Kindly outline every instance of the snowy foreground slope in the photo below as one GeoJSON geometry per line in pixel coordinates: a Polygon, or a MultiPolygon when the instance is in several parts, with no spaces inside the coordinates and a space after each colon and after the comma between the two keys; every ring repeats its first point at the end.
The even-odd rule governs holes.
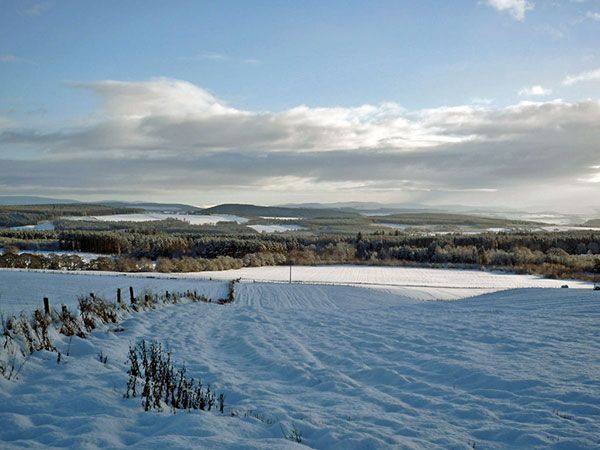
{"type": "MultiPolygon", "coordinates": [[[[600,295],[590,289],[516,289],[451,302],[421,301],[394,293],[357,287],[320,285],[241,283],[235,303],[225,306],[200,303],[173,306],[137,314],[123,323],[124,332],[95,331],[88,340],[73,339],[70,355],[58,366],[55,354],[37,352],[26,364],[17,383],[0,379],[0,447],[143,448],[318,448],[559,448],[564,449],[597,448],[600,438],[600,295]],[[123,399],[127,377],[125,363],[128,344],[142,338],[154,339],[170,346],[176,361],[187,364],[188,373],[226,393],[225,417],[214,413],[144,412],[138,399],[123,399]],[[282,430],[298,429],[302,434],[302,445],[283,439],[282,430]],[[96,358],[100,351],[109,358],[105,365],[96,358]]],[[[223,283],[204,281],[200,289],[217,290],[223,283]]],[[[57,344],[64,353],[69,342],[65,339],[57,344]]]]}

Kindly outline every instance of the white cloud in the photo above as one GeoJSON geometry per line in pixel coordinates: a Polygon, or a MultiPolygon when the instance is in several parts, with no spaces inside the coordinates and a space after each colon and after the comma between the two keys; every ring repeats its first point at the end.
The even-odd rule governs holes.
{"type": "Polygon", "coordinates": [[[34,64],[33,62],[27,59],[19,57],[13,54],[0,54],[0,64],[34,64]]]}
{"type": "Polygon", "coordinates": [[[18,61],[18,58],[15,56],[11,54],[3,54],[5,55],[0,55],[0,62],[3,63],[13,63],[18,61]]]}
{"type": "Polygon", "coordinates": [[[586,17],[594,21],[600,21],[600,12],[595,12],[589,11],[586,13],[586,17]]]}
{"type": "Polygon", "coordinates": [[[112,119],[132,119],[156,116],[168,117],[205,116],[214,116],[239,113],[234,109],[226,106],[209,92],[190,83],[178,80],[161,78],[143,82],[127,82],[110,80],[88,83],[73,83],[72,86],[90,90],[98,94],[105,102],[105,114],[112,119]]]}
{"type": "Polygon", "coordinates": [[[157,79],[141,83],[110,81],[74,85],[99,93],[105,102],[104,115],[110,125],[119,129],[118,137],[126,139],[143,128],[145,138],[155,137],[157,143],[169,136],[191,145],[195,143],[200,147],[231,149],[241,146],[266,149],[333,150],[352,148],[377,148],[393,146],[420,147],[455,141],[455,137],[439,135],[401,116],[403,109],[395,103],[383,103],[379,105],[365,105],[351,108],[331,107],[313,108],[303,105],[280,112],[251,112],[230,107],[205,90],[184,81],[165,79],[157,79]]]}
{"type": "Polygon", "coordinates": [[[20,6],[18,10],[21,14],[25,15],[34,16],[39,16],[43,14],[48,11],[51,7],[51,2],[38,2],[24,1],[20,6]]]}
{"type": "Polygon", "coordinates": [[[185,58],[183,59],[194,60],[203,60],[224,61],[230,59],[227,55],[220,53],[203,51],[191,57],[185,58]]]}
{"type": "Polygon", "coordinates": [[[535,85],[530,87],[526,87],[520,90],[518,93],[521,96],[544,96],[552,94],[552,90],[548,88],[545,88],[540,85],[535,85]]]}
{"type": "Polygon", "coordinates": [[[12,54],[4,54],[0,55],[0,63],[4,63],[8,64],[13,63],[18,63],[25,62],[27,61],[23,59],[16,56],[12,54]]]}
{"type": "Polygon", "coordinates": [[[591,81],[600,80],[600,68],[594,70],[588,71],[573,75],[569,75],[563,80],[563,84],[569,86],[577,83],[591,81]]]}
{"type": "Polygon", "coordinates": [[[532,1],[524,0],[485,0],[486,4],[492,7],[501,12],[507,12],[513,16],[516,20],[523,21],[525,17],[526,12],[534,9],[534,4],[532,1]]]}
{"type": "Polygon", "coordinates": [[[179,60],[188,61],[201,61],[228,62],[241,63],[245,64],[252,65],[260,64],[260,60],[253,58],[248,58],[240,59],[228,55],[223,53],[204,51],[191,56],[181,57],[180,56],[179,60]]]}

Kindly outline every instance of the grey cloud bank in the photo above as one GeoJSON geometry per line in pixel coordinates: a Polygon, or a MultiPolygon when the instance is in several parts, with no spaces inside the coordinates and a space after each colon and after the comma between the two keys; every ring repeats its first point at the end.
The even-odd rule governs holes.
{"type": "Polygon", "coordinates": [[[202,88],[180,80],[157,79],[144,82],[105,81],[74,85],[100,95],[104,106],[91,124],[50,131],[31,129],[11,123],[0,129],[0,189],[14,194],[58,194],[67,192],[84,197],[147,197],[205,203],[224,201],[285,202],[291,200],[346,200],[350,197],[383,201],[459,202],[576,211],[599,207],[600,155],[600,104],[597,100],[526,102],[503,108],[473,105],[408,111],[393,102],[351,108],[302,106],[279,112],[258,112],[235,109],[202,88]]]}

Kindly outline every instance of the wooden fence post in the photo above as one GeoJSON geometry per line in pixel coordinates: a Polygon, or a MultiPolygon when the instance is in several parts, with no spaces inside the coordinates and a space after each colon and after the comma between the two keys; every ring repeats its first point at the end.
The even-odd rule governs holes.
{"type": "Polygon", "coordinates": [[[46,297],[43,298],[44,308],[44,312],[45,314],[49,314],[50,312],[49,299],[46,297]]]}
{"type": "Polygon", "coordinates": [[[121,290],[119,287],[117,290],[117,302],[120,306],[122,300],[121,299],[121,290]]]}
{"type": "Polygon", "coordinates": [[[129,287],[130,299],[130,303],[133,304],[135,303],[134,291],[132,286],[129,287]]]}

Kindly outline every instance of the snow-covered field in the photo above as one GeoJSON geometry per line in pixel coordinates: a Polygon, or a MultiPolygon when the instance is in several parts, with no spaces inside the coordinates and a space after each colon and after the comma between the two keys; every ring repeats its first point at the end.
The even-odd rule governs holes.
{"type": "Polygon", "coordinates": [[[552,226],[548,226],[540,227],[542,230],[552,232],[575,231],[600,231],[600,228],[595,227],[575,226],[566,226],[554,225],[552,226]]]}
{"type": "Polygon", "coordinates": [[[398,230],[404,230],[410,228],[418,229],[419,228],[423,228],[423,226],[413,226],[405,224],[387,223],[372,223],[371,225],[375,227],[384,227],[393,229],[398,230]]]}
{"type": "Polygon", "coordinates": [[[302,218],[298,217],[291,217],[271,216],[260,216],[262,219],[273,220],[287,221],[298,220],[302,220],[302,218]]]}
{"type": "Polygon", "coordinates": [[[138,213],[134,214],[122,214],[95,216],[73,216],[65,217],[65,219],[77,221],[78,220],[85,220],[111,222],[121,222],[125,221],[132,222],[143,222],[164,220],[170,218],[185,221],[193,225],[215,224],[219,222],[235,222],[241,224],[247,222],[249,219],[233,215],[202,215],[186,214],[164,213],[138,213]]]}
{"type": "MultiPolygon", "coordinates": [[[[0,379],[0,448],[58,448],[303,448],[283,438],[282,430],[297,429],[302,435],[302,445],[320,449],[433,448],[552,448],[561,449],[596,448],[600,440],[600,295],[590,289],[519,289],[451,302],[425,302],[393,293],[359,287],[270,283],[241,283],[236,301],[231,305],[199,304],[178,305],[138,314],[123,323],[124,332],[116,333],[99,330],[86,340],[73,339],[70,355],[58,366],[55,354],[40,352],[30,358],[16,383],[0,379]],[[172,348],[174,360],[187,365],[188,373],[226,394],[225,415],[196,412],[144,412],[139,399],[123,399],[127,377],[125,362],[128,344],[142,338],[158,340],[172,348]],[[105,365],[97,357],[100,350],[109,359],[105,365]]],[[[65,338],[58,345],[64,356],[68,342],[65,338]]],[[[199,288],[213,289],[212,284],[204,281],[199,288]]]]}
{"type": "Polygon", "coordinates": [[[287,225],[285,224],[274,224],[270,225],[248,225],[248,227],[253,229],[261,233],[285,232],[290,231],[298,231],[303,230],[306,228],[301,226],[292,224],[287,225]]]}
{"type": "MultiPolygon", "coordinates": [[[[241,279],[246,282],[289,282],[290,268],[286,266],[265,266],[223,271],[169,274],[157,273],[129,273],[69,271],[27,271],[16,269],[0,269],[0,313],[6,314],[39,308],[43,297],[48,297],[53,304],[64,303],[71,306],[77,305],[77,296],[91,292],[109,298],[115,298],[117,288],[121,288],[124,293],[132,285],[137,292],[143,290],[193,290],[212,280],[222,280],[241,279]]],[[[559,288],[566,283],[571,288],[592,289],[592,284],[583,282],[545,279],[533,276],[466,270],[448,270],[417,268],[341,265],[337,266],[292,266],[292,282],[297,283],[330,284],[361,286],[422,300],[454,300],[504,290],[523,288],[559,288]]]]}
{"type": "MultiPolygon", "coordinates": [[[[600,231],[600,228],[570,225],[558,225],[538,226],[532,225],[525,227],[492,227],[482,228],[467,226],[456,226],[459,233],[466,234],[478,234],[487,232],[496,233],[527,230],[532,231],[564,232],[569,231],[600,231]]],[[[399,231],[407,230],[416,231],[438,235],[453,233],[449,231],[437,230],[438,226],[424,225],[412,225],[393,223],[373,223],[372,226],[391,228],[399,231]]]]}
{"type": "Polygon", "coordinates": [[[47,231],[51,231],[55,229],[55,227],[53,223],[49,221],[44,221],[37,224],[27,225],[23,226],[11,227],[11,229],[16,230],[30,230],[47,231]]]}
{"type": "MultiPolygon", "coordinates": [[[[109,256],[110,255],[96,253],[58,250],[59,251],[49,250],[19,250],[17,254],[30,254],[46,256],[56,255],[59,256],[78,256],[84,261],[90,261],[97,258],[109,256]]],[[[4,248],[0,248],[0,254],[3,254],[5,250],[4,248]]]]}
{"type": "MultiPolygon", "coordinates": [[[[412,298],[446,300],[463,298],[503,290],[522,288],[559,288],[566,283],[571,288],[591,289],[591,284],[577,281],[553,280],[532,276],[468,270],[447,270],[420,268],[390,267],[350,265],[333,265],[329,266],[292,266],[292,282],[336,284],[364,286],[408,296],[412,298]]],[[[264,281],[287,282],[290,277],[290,269],[287,265],[245,268],[218,272],[204,272],[196,274],[176,275],[207,277],[214,279],[241,279],[249,281],[264,281]]]]}

